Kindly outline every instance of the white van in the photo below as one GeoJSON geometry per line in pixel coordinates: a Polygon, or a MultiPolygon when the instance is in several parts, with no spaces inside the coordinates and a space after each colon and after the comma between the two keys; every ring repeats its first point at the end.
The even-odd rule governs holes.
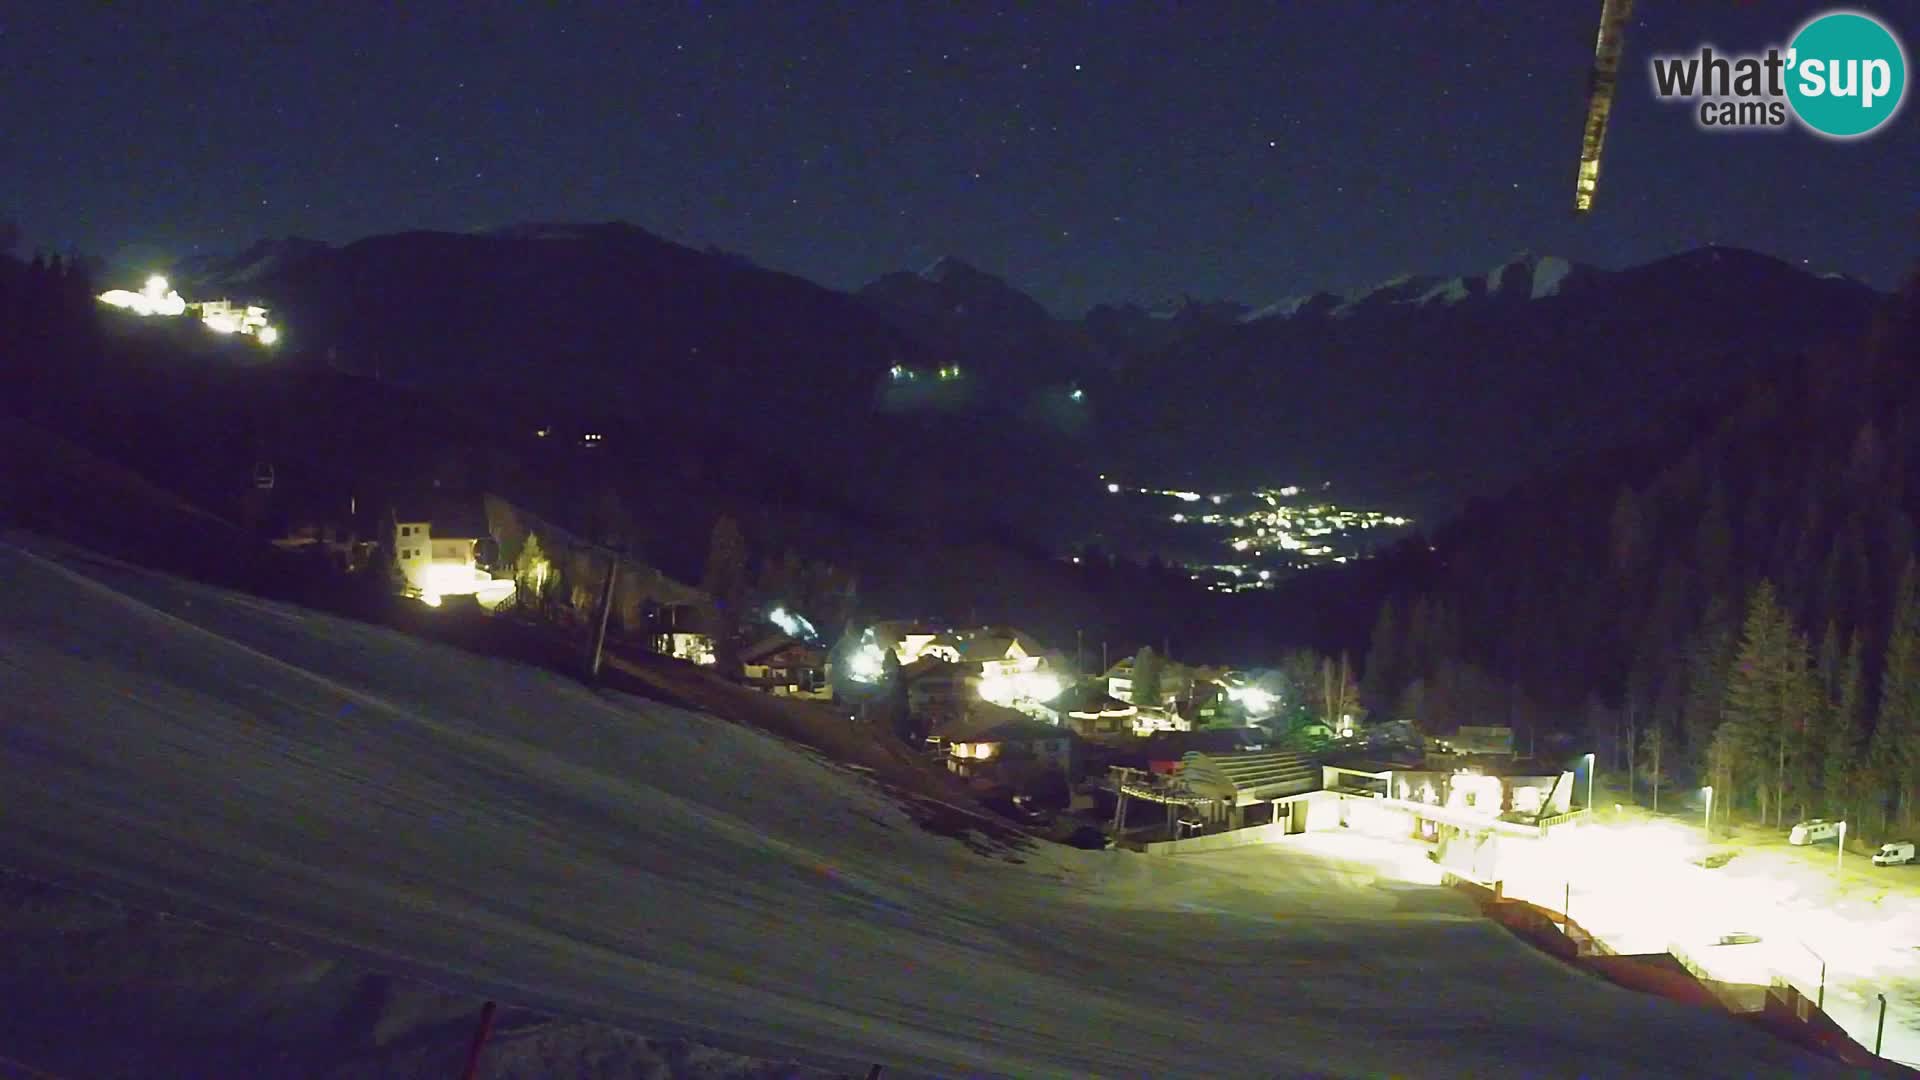
{"type": "Polygon", "coordinates": [[[1808,845],[1837,837],[1839,833],[1839,823],[1827,821],[1823,819],[1814,819],[1799,823],[1792,827],[1789,837],[1789,844],[1800,846],[1808,845]]]}
{"type": "Polygon", "coordinates": [[[1908,841],[1886,843],[1872,855],[1873,865],[1884,866],[1902,865],[1914,861],[1916,852],[1915,843],[1908,841]]]}

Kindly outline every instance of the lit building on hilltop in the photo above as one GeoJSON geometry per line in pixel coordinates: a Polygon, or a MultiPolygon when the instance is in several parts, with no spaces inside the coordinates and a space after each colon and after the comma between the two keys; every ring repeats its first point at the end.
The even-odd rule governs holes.
{"type": "MultiPolygon", "coordinates": [[[[268,321],[266,307],[236,304],[224,299],[188,305],[197,311],[203,323],[216,332],[224,334],[240,334],[258,336],[269,335],[274,332],[268,321]]],[[[270,338],[262,337],[263,343],[272,343],[270,338]]]]}
{"type": "Polygon", "coordinates": [[[97,297],[103,303],[130,311],[140,316],[177,316],[185,313],[187,305],[178,292],[171,289],[167,279],[157,275],[149,278],[141,291],[110,290],[97,297]]]}
{"type": "Polygon", "coordinates": [[[208,328],[220,334],[247,336],[262,345],[270,346],[278,343],[280,332],[269,322],[266,308],[255,305],[235,304],[226,299],[193,303],[186,301],[169,283],[165,277],[155,275],[148,279],[141,291],[110,290],[99,295],[98,301],[143,317],[197,317],[208,328]]]}

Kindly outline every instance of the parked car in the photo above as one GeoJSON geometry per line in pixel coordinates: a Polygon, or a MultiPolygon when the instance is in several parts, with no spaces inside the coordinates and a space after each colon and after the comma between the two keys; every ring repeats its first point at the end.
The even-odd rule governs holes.
{"type": "Polygon", "coordinates": [[[1914,861],[1916,856],[1916,847],[1913,841],[1898,841],[1884,844],[1872,856],[1873,864],[1879,866],[1901,865],[1914,861]]]}
{"type": "Polygon", "coordinates": [[[1760,943],[1763,939],[1756,934],[1745,932],[1733,932],[1721,935],[1714,944],[1718,946],[1727,946],[1753,944],[1760,943]]]}

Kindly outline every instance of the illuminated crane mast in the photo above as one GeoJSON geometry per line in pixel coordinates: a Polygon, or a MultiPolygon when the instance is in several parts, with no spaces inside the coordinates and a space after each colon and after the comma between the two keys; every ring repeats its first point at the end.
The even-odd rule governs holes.
{"type": "Polygon", "coordinates": [[[1576,189],[1575,213],[1583,214],[1591,210],[1597,185],[1600,161],[1617,83],[1619,64],[1623,48],[1625,24],[1631,13],[1634,0],[1603,0],[1594,64],[1589,79],[1589,96],[1576,189]]]}

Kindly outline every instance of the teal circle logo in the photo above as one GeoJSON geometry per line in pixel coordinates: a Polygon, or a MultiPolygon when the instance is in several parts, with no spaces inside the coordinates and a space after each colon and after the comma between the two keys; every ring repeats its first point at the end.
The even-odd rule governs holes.
{"type": "Polygon", "coordinates": [[[1905,54],[1900,42],[1887,27],[1871,17],[1852,11],[1835,11],[1815,18],[1803,27],[1789,45],[1786,96],[1799,119],[1818,134],[1841,140],[1865,135],[1883,126],[1897,113],[1905,93],[1907,68],[1905,54]]]}

